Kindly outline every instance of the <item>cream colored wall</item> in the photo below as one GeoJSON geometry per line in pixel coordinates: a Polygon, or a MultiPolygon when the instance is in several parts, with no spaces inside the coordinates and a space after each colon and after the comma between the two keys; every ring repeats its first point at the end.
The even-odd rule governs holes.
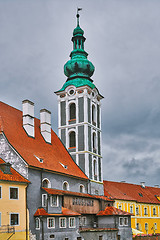
{"type": "MultiPolygon", "coordinates": [[[[26,239],[24,238],[26,231],[26,189],[27,185],[25,184],[18,184],[10,182],[0,181],[1,191],[0,207],[1,217],[1,225],[10,225],[10,214],[13,213],[18,213],[19,215],[19,225],[15,226],[15,231],[19,231],[11,238],[14,239],[26,239]],[[10,187],[18,187],[18,199],[10,199],[10,187]]],[[[0,238],[0,239],[4,239],[2,238],[0,238]]]]}

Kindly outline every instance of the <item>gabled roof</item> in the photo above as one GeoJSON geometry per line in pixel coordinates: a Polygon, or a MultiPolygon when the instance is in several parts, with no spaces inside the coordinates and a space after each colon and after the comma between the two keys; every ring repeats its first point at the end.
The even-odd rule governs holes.
{"type": "MultiPolygon", "coordinates": [[[[4,173],[1,169],[0,167],[0,181],[6,181],[13,182],[26,183],[30,183],[29,181],[22,176],[15,170],[11,167],[10,168],[10,172],[12,173],[8,174],[4,173]]],[[[4,164],[6,162],[4,161],[3,161],[0,157],[0,164],[4,164]]]]}
{"type": "Polygon", "coordinates": [[[99,216],[108,216],[117,215],[124,216],[128,215],[129,216],[133,215],[133,214],[123,211],[112,206],[108,206],[104,209],[106,210],[101,211],[96,215],[99,216]]]}
{"type": "Polygon", "coordinates": [[[22,111],[16,109],[4,103],[0,102],[0,131],[3,131],[9,142],[25,161],[30,166],[41,168],[76,177],[86,179],[88,179],[86,175],[82,171],[76,164],[73,160],[60,140],[53,130],[51,132],[51,144],[46,143],[42,136],[40,132],[40,120],[35,117],[35,138],[29,137],[28,136],[22,126],[22,111]],[[43,163],[42,163],[36,158],[43,158],[43,163]],[[62,167],[65,165],[67,168],[62,167]]]}
{"type": "Polygon", "coordinates": [[[47,188],[41,188],[44,190],[49,194],[52,195],[67,195],[76,196],[89,198],[96,199],[101,199],[107,201],[114,201],[104,196],[93,195],[84,193],[76,192],[67,191],[55,189],[47,188]]]}
{"type": "Polygon", "coordinates": [[[144,188],[140,185],[132,184],[121,182],[104,181],[104,195],[108,197],[109,195],[112,199],[117,200],[136,201],[136,202],[145,203],[160,204],[160,200],[158,200],[158,196],[160,196],[160,188],[155,187],[151,187],[145,186],[144,188]]]}
{"type": "Polygon", "coordinates": [[[62,208],[62,213],[56,213],[50,214],[52,213],[47,213],[45,209],[43,208],[38,208],[34,215],[35,217],[42,216],[78,216],[82,215],[78,213],[63,207],[62,208]]]}

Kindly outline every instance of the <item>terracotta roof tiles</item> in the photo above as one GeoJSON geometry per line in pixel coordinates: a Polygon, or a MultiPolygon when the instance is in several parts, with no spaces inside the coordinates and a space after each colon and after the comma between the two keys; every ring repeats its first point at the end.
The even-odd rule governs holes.
{"type": "Polygon", "coordinates": [[[123,211],[112,206],[108,206],[104,209],[106,210],[101,211],[96,215],[99,216],[107,216],[116,215],[120,215],[124,216],[129,215],[129,216],[133,215],[133,214],[123,211]]]}
{"type": "Polygon", "coordinates": [[[37,210],[34,215],[35,217],[42,216],[78,216],[82,215],[78,213],[63,207],[62,208],[62,213],[58,213],[54,214],[56,213],[50,214],[52,213],[47,213],[45,209],[43,208],[41,208],[37,209],[37,210]]]}

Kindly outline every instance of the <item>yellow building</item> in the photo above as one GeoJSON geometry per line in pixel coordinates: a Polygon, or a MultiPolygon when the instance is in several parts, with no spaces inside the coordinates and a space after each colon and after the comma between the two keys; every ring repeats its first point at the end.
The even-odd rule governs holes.
{"type": "Polygon", "coordinates": [[[104,190],[105,196],[109,197],[115,201],[114,206],[124,211],[125,211],[129,212],[134,214],[133,215],[131,219],[131,224],[133,232],[133,234],[137,234],[141,232],[145,234],[147,234],[160,233],[160,197],[159,199],[160,193],[160,188],[156,186],[155,187],[151,187],[145,186],[145,183],[140,184],[142,185],[131,184],[123,182],[118,182],[104,181],[104,190]]]}
{"type": "Polygon", "coordinates": [[[28,180],[23,177],[17,172],[13,169],[9,163],[5,163],[0,157],[0,239],[3,240],[7,240],[10,236],[10,239],[15,240],[27,240],[27,239],[28,221],[29,223],[26,205],[26,189],[29,182],[28,180]]]}

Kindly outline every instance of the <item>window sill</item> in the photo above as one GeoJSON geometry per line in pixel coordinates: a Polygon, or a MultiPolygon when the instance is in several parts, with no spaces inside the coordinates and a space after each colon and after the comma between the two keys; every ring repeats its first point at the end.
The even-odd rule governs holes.
{"type": "Polygon", "coordinates": [[[76,121],[76,119],[70,119],[69,122],[76,121]]]}
{"type": "Polygon", "coordinates": [[[67,149],[76,149],[76,147],[70,147],[67,149]]]}

